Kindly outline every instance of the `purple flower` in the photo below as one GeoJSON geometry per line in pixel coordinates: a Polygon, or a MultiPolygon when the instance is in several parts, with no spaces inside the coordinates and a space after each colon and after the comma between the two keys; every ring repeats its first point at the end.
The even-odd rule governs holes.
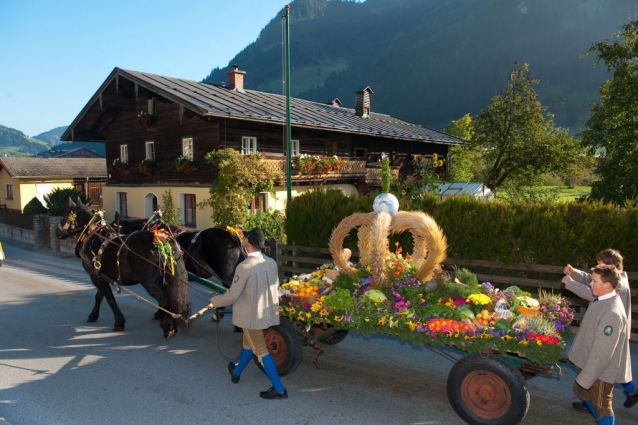
{"type": "Polygon", "coordinates": [[[555,326],[556,332],[561,333],[565,331],[565,327],[563,323],[560,321],[555,321],[555,326]]]}
{"type": "Polygon", "coordinates": [[[485,282],[481,284],[484,288],[490,292],[493,292],[494,288],[494,286],[489,282],[485,282]]]}

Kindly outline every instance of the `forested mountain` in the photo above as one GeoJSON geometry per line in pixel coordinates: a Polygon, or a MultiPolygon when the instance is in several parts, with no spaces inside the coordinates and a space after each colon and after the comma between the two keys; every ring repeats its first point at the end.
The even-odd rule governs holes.
{"type": "Polygon", "coordinates": [[[33,155],[50,147],[47,143],[37,139],[29,137],[20,131],[15,129],[0,125],[0,154],[4,156],[5,153],[10,156],[26,156],[33,155]]]}
{"type": "MultiPolygon", "coordinates": [[[[593,57],[581,58],[593,42],[606,39],[635,14],[638,3],[634,0],[370,0],[364,2],[316,0],[295,0],[291,5],[291,83],[293,96],[324,102],[338,97],[346,107],[354,107],[354,90],[368,85],[373,89],[372,110],[387,113],[439,129],[468,112],[475,114],[487,105],[492,97],[505,89],[508,75],[515,63],[529,63],[531,75],[541,81],[537,89],[542,101],[556,116],[556,124],[579,129],[588,113],[589,103],[598,98],[597,90],[607,77],[604,67],[593,68],[593,57]]],[[[236,63],[246,72],[244,88],[282,93],[282,12],[263,29],[258,39],[239,53],[229,64],[236,63]]],[[[226,81],[228,68],[215,68],[204,81],[216,84],[226,81]]]]}
{"type": "Polygon", "coordinates": [[[46,142],[50,145],[53,146],[60,143],[61,136],[68,126],[61,126],[35,136],[33,137],[39,140],[46,142]]]}

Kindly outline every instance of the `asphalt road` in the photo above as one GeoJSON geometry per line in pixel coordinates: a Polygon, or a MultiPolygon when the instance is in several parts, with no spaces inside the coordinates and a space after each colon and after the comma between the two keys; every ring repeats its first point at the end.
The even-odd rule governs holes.
{"type": "MultiPolygon", "coordinates": [[[[351,334],[339,345],[327,347],[316,368],[312,361],[316,353],[311,347],[304,348],[302,364],[294,373],[282,379],[290,394],[287,400],[261,400],[257,394],[271,386],[266,377],[251,363],[236,386],[231,383],[226,368],[227,362],[216,348],[215,327],[207,315],[191,324],[190,334],[179,333],[169,341],[164,340],[158,323],[151,320],[154,308],[123,293],[116,298],[127,320],[126,331],[112,333],[113,316],[105,301],[102,306],[101,317],[97,323],[84,322],[93,305],[95,290],[77,260],[2,242],[8,259],[0,269],[0,425],[21,425],[212,424],[463,424],[447,401],[445,384],[452,362],[437,352],[385,337],[365,338],[351,334]]],[[[525,424],[562,425],[595,423],[589,416],[572,410],[574,369],[565,365],[561,379],[540,376],[528,381],[532,402],[525,424]]],[[[240,351],[241,335],[234,332],[228,316],[220,325],[220,349],[228,357],[240,351]]],[[[614,406],[618,424],[638,424],[638,406],[628,410],[622,407],[623,395],[619,386],[615,392],[614,406]]],[[[202,293],[191,290],[193,311],[205,305],[207,297],[202,293]]],[[[638,347],[632,345],[634,370],[638,370],[638,347]]]]}

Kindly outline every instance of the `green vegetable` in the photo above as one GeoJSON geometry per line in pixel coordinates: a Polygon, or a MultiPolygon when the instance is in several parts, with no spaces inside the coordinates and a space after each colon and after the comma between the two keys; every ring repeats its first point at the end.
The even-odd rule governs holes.
{"type": "Polygon", "coordinates": [[[362,296],[362,298],[367,299],[374,302],[374,303],[378,303],[386,300],[387,298],[383,292],[377,289],[372,289],[368,291],[362,296]]]}
{"type": "Polygon", "coordinates": [[[494,328],[497,330],[507,330],[511,329],[512,325],[511,323],[504,319],[500,319],[494,324],[494,328]]]}
{"type": "Polygon", "coordinates": [[[457,315],[460,319],[464,319],[466,318],[470,320],[470,321],[474,321],[476,318],[474,314],[469,308],[467,309],[459,309],[461,308],[457,309],[457,315]]]}
{"type": "Polygon", "coordinates": [[[323,302],[324,306],[338,310],[353,310],[355,303],[355,299],[350,292],[346,289],[341,288],[325,296],[323,302]]]}

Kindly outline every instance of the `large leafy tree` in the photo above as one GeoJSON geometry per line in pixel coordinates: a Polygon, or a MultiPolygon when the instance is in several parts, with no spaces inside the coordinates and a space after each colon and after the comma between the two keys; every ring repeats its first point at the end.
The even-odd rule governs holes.
{"type": "Polygon", "coordinates": [[[506,184],[517,181],[528,182],[545,173],[562,172],[573,169],[584,159],[585,152],[580,143],[569,135],[569,130],[554,126],[553,117],[540,102],[534,87],[540,81],[530,78],[527,63],[522,66],[515,66],[509,76],[506,91],[493,97],[491,102],[476,118],[473,125],[474,134],[469,146],[480,151],[488,164],[486,185],[493,190],[506,184]]]}
{"type": "Polygon", "coordinates": [[[467,142],[463,145],[450,147],[449,158],[449,169],[447,177],[448,181],[483,181],[485,173],[485,161],[482,156],[481,151],[471,146],[469,142],[473,139],[474,133],[474,124],[471,115],[468,113],[457,120],[452,120],[452,124],[444,128],[443,131],[449,134],[462,139],[467,142]]]}
{"type": "Polygon", "coordinates": [[[600,88],[600,101],[591,105],[591,114],[582,133],[583,143],[592,150],[600,153],[598,165],[594,172],[601,178],[592,185],[591,197],[622,204],[628,200],[638,198],[638,20],[623,25],[618,33],[613,34],[613,39],[594,43],[587,53],[596,56],[595,67],[603,60],[608,71],[614,74],[600,88]]]}

